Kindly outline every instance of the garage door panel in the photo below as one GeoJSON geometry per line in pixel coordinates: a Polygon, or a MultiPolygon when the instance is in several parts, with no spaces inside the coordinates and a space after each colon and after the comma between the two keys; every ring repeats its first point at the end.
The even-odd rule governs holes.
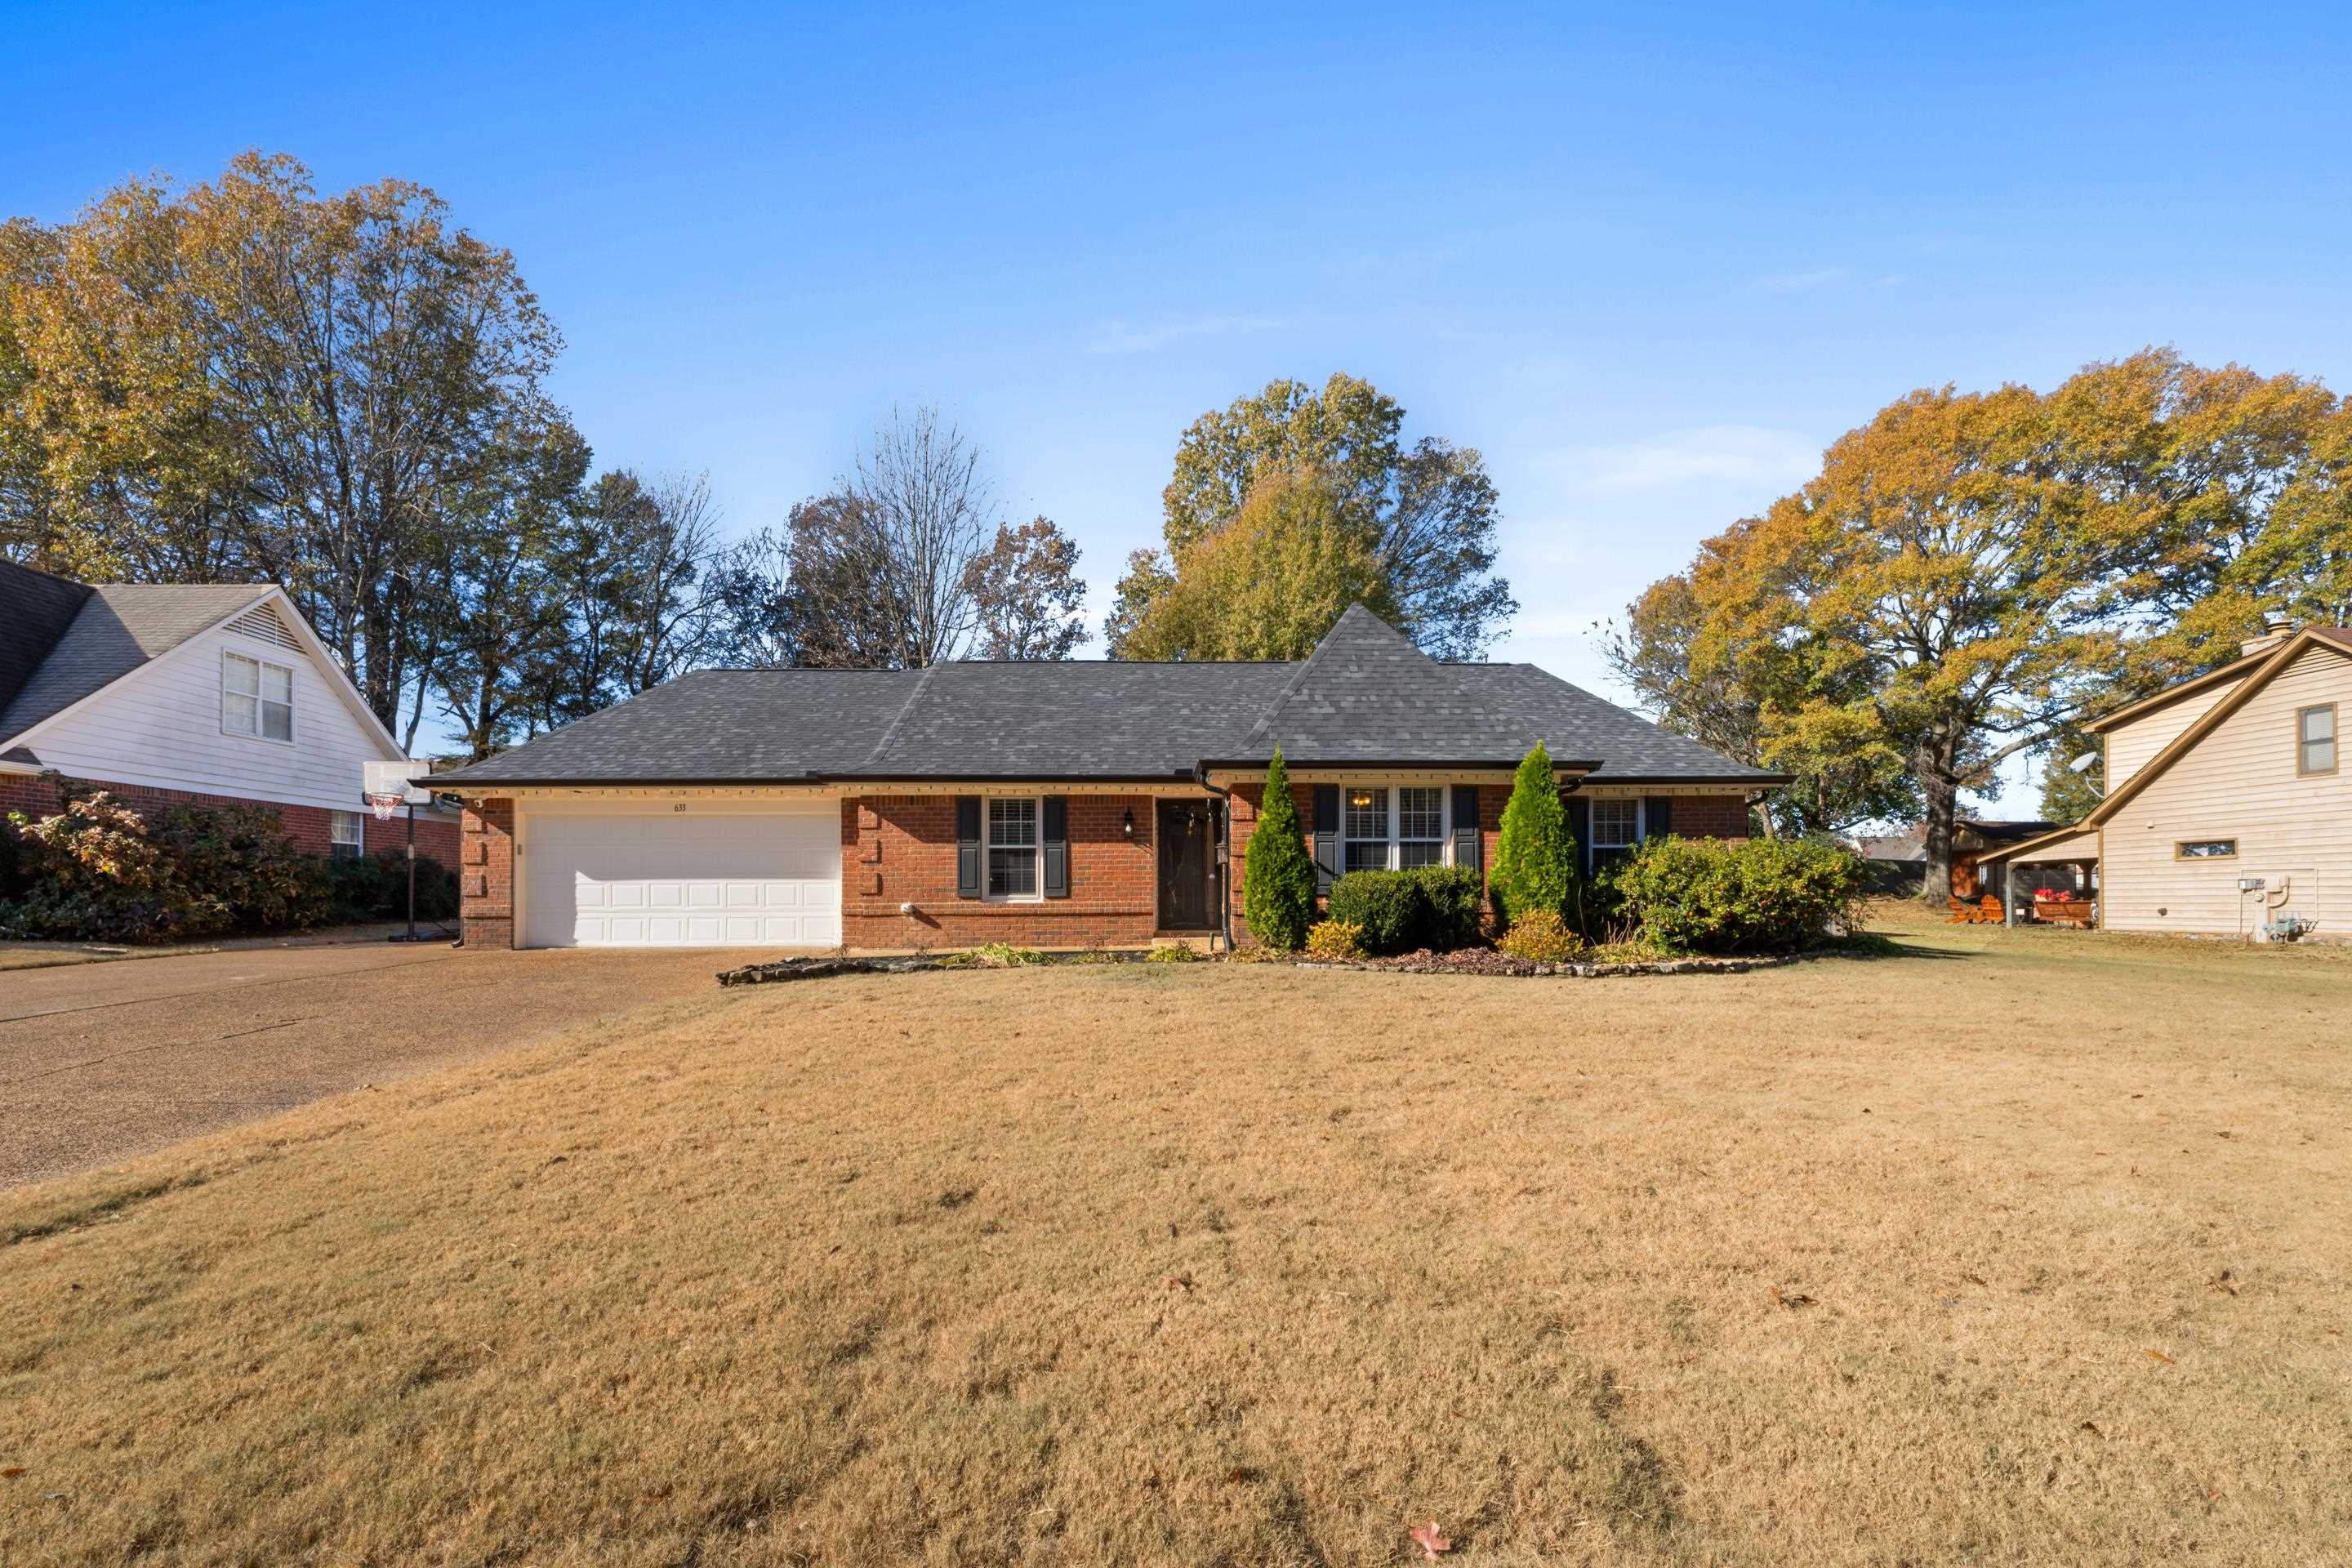
{"type": "Polygon", "coordinates": [[[841,940],[838,822],[830,812],[746,815],[610,815],[527,818],[524,826],[526,945],[681,946],[759,944],[835,945],[841,940]]]}

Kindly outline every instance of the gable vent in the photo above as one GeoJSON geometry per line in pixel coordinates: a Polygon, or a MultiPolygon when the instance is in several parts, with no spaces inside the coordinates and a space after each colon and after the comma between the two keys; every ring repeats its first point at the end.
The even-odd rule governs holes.
{"type": "Polygon", "coordinates": [[[272,607],[266,604],[241,614],[227,623],[227,629],[289,649],[299,649],[300,645],[272,607]]]}

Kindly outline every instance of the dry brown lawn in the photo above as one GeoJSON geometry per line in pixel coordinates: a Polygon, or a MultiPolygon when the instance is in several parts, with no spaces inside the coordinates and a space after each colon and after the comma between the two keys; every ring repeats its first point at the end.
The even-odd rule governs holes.
{"type": "Polygon", "coordinates": [[[0,1561],[216,1563],[1346,1563],[1420,1561],[1406,1529],[1434,1517],[1465,1563],[2341,1563],[2352,1560],[2352,963],[2339,955],[1918,926],[1909,958],[1826,962],[1741,976],[1540,983],[1198,964],[865,977],[731,992],[664,1006],[0,1201],[0,1561]]]}

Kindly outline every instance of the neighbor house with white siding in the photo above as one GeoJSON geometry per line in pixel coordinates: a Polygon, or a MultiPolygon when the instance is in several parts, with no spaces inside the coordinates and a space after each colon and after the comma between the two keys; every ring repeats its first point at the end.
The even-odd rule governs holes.
{"type": "MultiPolygon", "coordinates": [[[[133,806],[246,803],[274,809],[288,837],[305,851],[328,856],[396,851],[406,826],[370,822],[360,791],[363,763],[401,759],[403,752],[288,596],[277,584],[89,584],[0,561],[0,810],[44,816],[58,810],[60,784],[99,784],[133,806]]],[[[456,817],[437,811],[419,814],[418,852],[455,867],[456,817]]]]}
{"type": "Polygon", "coordinates": [[[2247,644],[2241,659],[2108,715],[2088,728],[2102,738],[2105,765],[2104,799],[2082,822],[1982,858],[1985,868],[2001,867],[2011,917],[2032,912],[2034,889],[2096,889],[2096,923],[2110,930],[2272,939],[2289,935],[2352,940],[2352,778],[2341,769],[2340,720],[2352,707],[2352,628],[2274,628],[2247,644]]]}

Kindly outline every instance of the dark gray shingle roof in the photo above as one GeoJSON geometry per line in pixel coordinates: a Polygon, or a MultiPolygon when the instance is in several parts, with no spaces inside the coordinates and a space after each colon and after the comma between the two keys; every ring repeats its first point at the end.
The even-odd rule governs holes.
{"type": "Polygon", "coordinates": [[[63,635],[91,592],[87,585],[11,563],[0,562],[0,715],[4,713],[63,635]]]}
{"type": "Polygon", "coordinates": [[[71,622],[0,715],[0,742],[5,742],[129,674],[272,592],[272,584],[92,584],[71,622]]]}
{"type": "Polygon", "coordinates": [[[1198,763],[1262,761],[1277,743],[1294,764],[1400,763],[1511,766],[1538,740],[1562,763],[1597,764],[1602,779],[1770,783],[1777,776],[1741,766],[1529,665],[1437,664],[1361,607],[1349,609],[1309,659],[1301,663],[1061,661],[947,663],[919,671],[712,670],[694,673],[491,759],[436,778],[441,784],[786,782],[803,778],[1143,780],[1187,775],[1198,763]]]}

